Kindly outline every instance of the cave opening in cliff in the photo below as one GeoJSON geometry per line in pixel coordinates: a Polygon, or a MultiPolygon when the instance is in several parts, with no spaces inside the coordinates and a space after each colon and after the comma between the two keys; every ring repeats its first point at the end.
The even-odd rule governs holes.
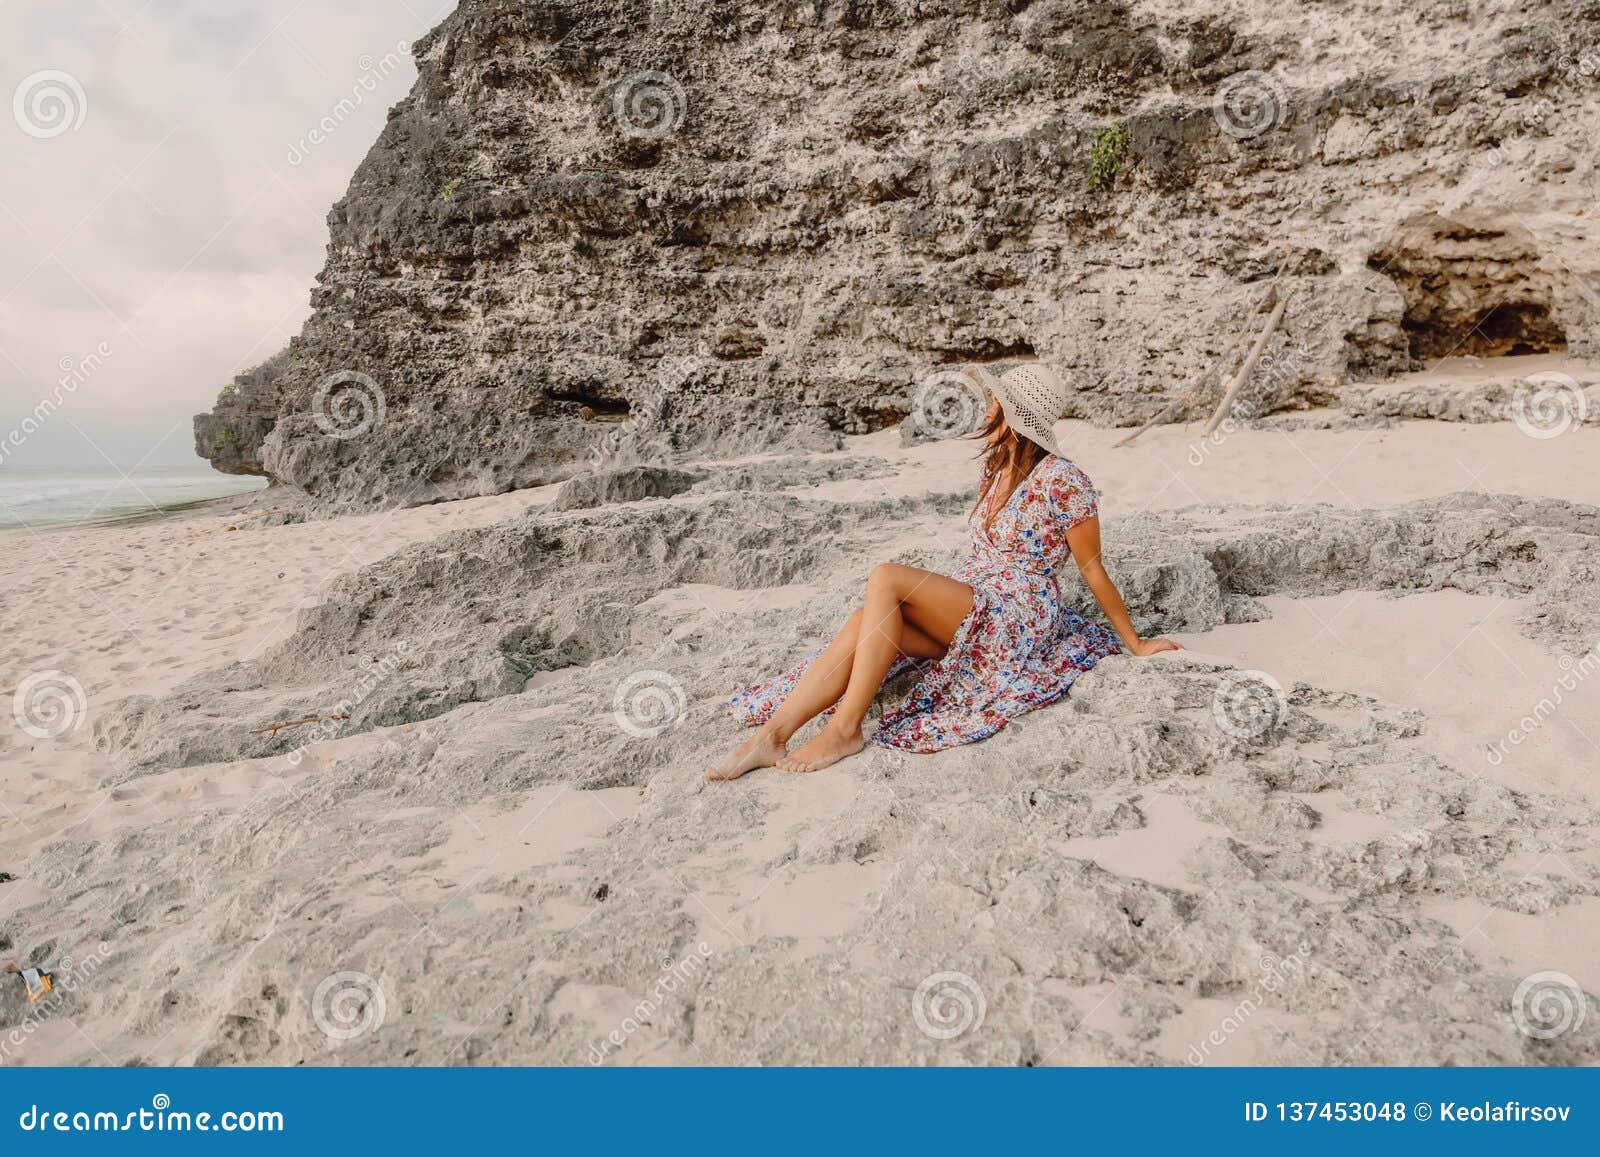
{"type": "Polygon", "coordinates": [[[579,409],[579,415],[582,420],[618,423],[628,420],[632,415],[632,406],[627,399],[605,396],[582,389],[547,389],[544,394],[549,400],[576,405],[579,409]]]}
{"type": "Polygon", "coordinates": [[[1394,281],[1405,300],[1401,327],[1409,344],[1411,357],[1422,362],[1465,356],[1488,358],[1564,351],[1568,342],[1553,301],[1558,287],[1543,263],[1534,235],[1516,226],[1477,227],[1430,213],[1408,220],[1391,241],[1370,254],[1367,266],[1394,281]]]}

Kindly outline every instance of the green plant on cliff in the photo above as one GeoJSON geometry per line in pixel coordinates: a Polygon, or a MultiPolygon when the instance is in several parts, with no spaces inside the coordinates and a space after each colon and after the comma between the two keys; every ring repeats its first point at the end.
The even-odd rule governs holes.
{"type": "Polygon", "coordinates": [[[211,448],[213,455],[220,455],[234,448],[242,445],[242,438],[234,428],[225,424],[220,424],[211,437],[211,448]]]}
{"type": "Polygon", "coordinates": [[[1119,123],[1096,130],[1091,143],[1088,186],[1092,189],[1102,190],[1110,188],[1123,165],[1130,136],[1125,124],[1119,123]]]}
{"type": "Polygon", "coordinates": [[[439,197],[444,200],[448,200],[452,199],[460,187],[462,182],[460,177],[451,177],[443,186],[439,197]]]}

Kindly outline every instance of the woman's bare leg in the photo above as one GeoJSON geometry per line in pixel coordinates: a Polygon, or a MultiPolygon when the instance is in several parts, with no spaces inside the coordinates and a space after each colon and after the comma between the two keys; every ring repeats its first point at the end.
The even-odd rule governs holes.
{"type": "Polygon", "coordinates": [[[807,669],[785,700],[774,712],[767,725],[781,745],[787,744],[790,737],[808,721],[834,704],[843,693],[848,683],[862,612],[858,610],[850,615],[831,643],[807,669]]]}
{"type": "Polygon", "coordinates": [[[788,697],[769,719],[720,766],[706,769],[706,779],[730,780],[761,767],[773,766],[785,755],[788,738],[807,720],[833,704],[843,692],[848,680],[861,612],[857,611],[849,617],[830,643],[809,666],[788,697]]]}
{"type": "MultiPolygon", "coordinates": [[[[848,687],[863,611],[858,610],[849,617],[829,645],[811,664],[786,699],[766,722],[720,766],[706,769],[706,778],[716,780],[734,779],[754,769],[774,765],[785,756],[787,742],[804,724],[836,703],[848,687]]],[[[900,649],[915,658],[937,658],[943,655],[946,646],[907,623],[900,649]]]]}
{"type": "Polygon", "coordinates": [[[971,609],[974,593],[969,585],[929,571],[886,563],[875,568],[869,579],[865,603],[858,622],[850,672],[833,718],[813,740],[778,762],[787,771],[815,771],[862,749],[861,726],[866,714],[897,654],[906,647],[910,633],[931,641],[943,651],[971,609]]]}

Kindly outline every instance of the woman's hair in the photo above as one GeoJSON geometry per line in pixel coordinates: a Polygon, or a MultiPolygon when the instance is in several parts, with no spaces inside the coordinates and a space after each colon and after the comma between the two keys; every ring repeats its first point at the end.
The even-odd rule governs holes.
{"type": "Polygon", "coordinates": [[[1029,439],[1021,437],[1007,422],[999,407],[995,407],[994,414],[983,427],[970,436],[982,440],[985,447],[980,453],[982,462],[977,501],[972,509],[976,512],[993,499],[983,520],[987,527],[999,510],[1003,509],[1016,489],[1048,452],[1029,439]]]}

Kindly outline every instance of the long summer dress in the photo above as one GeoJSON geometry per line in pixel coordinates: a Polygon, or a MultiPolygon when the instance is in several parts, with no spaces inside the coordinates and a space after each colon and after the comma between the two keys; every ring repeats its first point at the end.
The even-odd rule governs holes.
{"type": "MultiPolygon", "coordinates": [[[[1085,620],[1062,601],[1055,571],[1070,559],[1066,531],[1098,513],[1098,494],[1083,471],[1066,459],[1051,454],[1040,461],[986,528],[981,508],[969,516],[970,548],[954,577],[973,587],[973,606],[956,631],[943,658],[922,666],[919,680],[902,704],[884,715],[870,742],[913,752],[931,752],[988,738],[1013,719],[1062,697],[1076,678],[1102,658],[1121,651],[1116,636],[1103,625],[1085,620]]],[[[747,727],[764,723],[788,696],[821,648],[784,674],[732,696],[729,711],[747,727]]],[[[901,655],[887,679],[909,668],[913,661],[901,655]]]]}

